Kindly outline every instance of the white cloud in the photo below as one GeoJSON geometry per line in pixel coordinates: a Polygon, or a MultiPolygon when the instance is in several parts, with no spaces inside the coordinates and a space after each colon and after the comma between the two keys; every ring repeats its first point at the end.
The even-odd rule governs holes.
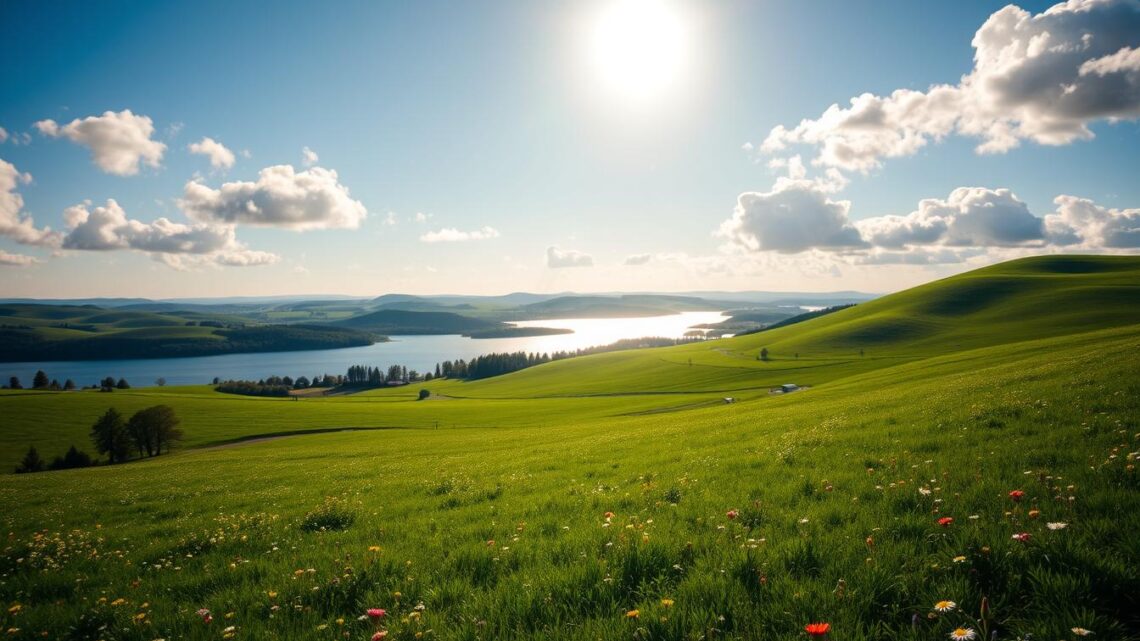
{"type": "Polygon", "coordinates": [[[551,246],[546,249],[547,268],[554,268],[581,267],[592,267],[594,263],[592,256],[576,250],[562,250],[555,246],[551,246]]]}
{"type": "Polygon", "coordinates": [[[628,256],[624,261],[623,264],[629,266],[638,266],[646,264],[652,259],[652,255],[647,253],[645,254],[637,254],[628,256]]]}
{"type": "Polygon", "coordinates": [[[0,266],[5,266],[26,267],[40,262],[40,260],[32,256],[21,254],[15,254],[0,250],[0,266]]]}
{"type": "Polygon", "coordinates": [[[234,153],[219,142],[209,137],[205,137],[200,141],[189,145],[188,150],[193,154],[203,155],[208,157],[212,168],[217,169],[230,169],[234,164],[236,159],[234,153]]]}
{"type": "Polygon", "coordinates": [[[751,251],[775,251],[785,253],[796,253],[814,249],[850,249],[866,246],[857,230],[848,219],[849,201],[831,201],[826,190],[811,181],[780,178],[770,193],[747,192],[740,195],[732,217],[722,223],[717,233],[729,240],[732,245],[751,251]]]}
{"type": "Polygon", "coordinates": [[[1140,248],[1140,209],[1111,209],[1100,206],[1090,200],[1067,195],[1060,195],[1053,200],[1059,211],[1045,217],[1045,226],[1051,241],[1060,245],[1079,244],[1087,248],[1107,248],[1111,249],[1140,248]]]}
{"type": "Polygon", "coordinates": [[[1044,221],[1030,212],[1026,204],[1008,189],[964,188],[956,188],[946,199],[923,199],[916,210],[905,216],[884,216],[861,220],[856,223],[864,238],[872,245],[896,249],[911,246],[932,245],[987,247],[1042,246],[1045,240],[1044,221]]]}
{"type": "Polygon", "coordinates": [[[318,154],[305,145],[302,150],[302,162],[304,166],[309,167],[316,165],[319,160],[318,154]]]}
{"type": "Polygon", "coordinates": [[[151,223],[130,219],[115,200],[109,199],[104,206],[92,207],[89,202],[68,207],[62,214],[69,230],[62,243],[64,249],[92,251],[133,250],[147,253],[156,259],[177,268],[209,263],[224,265],[260,265],[275,262],[278,258],[270,253],[251,250],[235,239],[235,228],[231,225],[205,224],[187,225],[160,218],[151,223]]]}
{"type": "Polygon", "coordinates": [[[180,208],[193,220],[205,223],[231,223],[284,228],[299,230],[335,228],[357,228],[368,212],[361,202],[350,197],[348,188],[338,182],[336,171],[317,167],[298,172],[288,164],[261,169],[257,182],[228,182],[215,190],[195,180],[185,185],[183,198],[178,201],[180,208]]]}
{"type": "Polygon", "coordinates": [[[9,137],[9,135],[6,129],[0,126],[0,144],[1,144],[7,141],[9,137]]]}
{"type": "Polygon", "coordinates": [[[926,91],[899,89],[885,97],[866,93],[851,99],[848,107],[832,105],[817,119],[805,119],[791,130],[779,125],[772,130],[760,148],[767,153],[781,152],[793,144],[809,144],[819,148],[815,163],[847,170],[868,171],[878,166],[883,158],[912,155],[930,142],[954,134],[979,138],[978,153],[1002,153],[1028,140],[1047,145],[1060,145],[1094,137],[1088,125],[1097,121],[1140,118],[1140,4],[1134,0],[1070,0],[1035,15],[1011,4],[992,14],[976,33],[972,43],[975,50],[973,69],[956,84],[934,85],[926,91]]]}
{"type": "Polygon", "coordinates": [[[501,235],[495,228],[485,226],[480,229],[471,231],[461,231],[455,228],[443,228],[437,231],[428,232],[420,236],[420,241],[426,243],[449,242],[460,242],[491,239],[501,235]]]}
{"type": "Polygon", "coordinates": [[[65,137],[73,142],[90,148],[96,165],[106,173],[125,176],[138,174],[140,162],[152,167],[159,167],[167,145],[151,139],[155,129],[152,120],[146,116],[133,114],[129,109],[119,112],[106,111],[103,115],[77,119],[62,127],[51,119],[36,122],[35,126],[42,134],[52,137],[65,137]]]}
{"type": "Polygon", "coordinates": [[[428,213],[418,212],[414,215],[414,221],[421,224],[426,223],[433,215],[428,213]]]}
{"type": "Polygon", "coordinates": [[[59,245],[60,235],[49,228],[37,229],[32,217],[22,212],[24,201],[17,189],[19,184],[29,184],[33,178],[30,174],[19,172],[14,165],[0,159],[0,235],[11,239],[21,244],[54,247],[59,245]]]}
{"type": "Polygon", "coordinates": [[[394,226],[398,224],[398,219],[396,213],[392,211],[388,211],[386,215],[382,222],[387,226],[394,226]]]}

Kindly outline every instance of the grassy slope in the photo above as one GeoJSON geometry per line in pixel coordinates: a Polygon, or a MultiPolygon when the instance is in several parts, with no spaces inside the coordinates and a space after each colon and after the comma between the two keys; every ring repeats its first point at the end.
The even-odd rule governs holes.
{"type": "Polygon", "coordinates": [[[222,450],[205,450],[113,468],[0,478],[1,525],[12,533],[0,560],[0,599],[26,609],[1,621],[30,638],[41,629],[57,634],[80,619],[108,624],[118,638],[218,638],[224,625],[237,625],[239,638],[339,638],[338,616],[353,638],[368,638],[368,625],[354,621],[364,606],[389,607],[392,638],[411,638],[417,631],[443,638],[801,638],[803,623],[827,619],[844,639],[936,639],[976,615],[982,595],[989,596],[1000,637],[1070,638],[1073,625],[1095,630],[1100,638],[1139,638],[1139,488],[1129,453],[1140,449],[1140,327],[1123,316],[1135,302],[1135,269],[1120,262],[1113,270],[1071,279],[1014,263],[778,331],[715,344],[575,359],[480,383],[441,383],[440,391],[502,397],[413,402],[410,389],[301,402],[222,397],[198,387],[122,394],[0,394],[4,441],[17,448],[21,437],[49,433],[61,444],[74,437],[107,402],[140,407],[161,400],[177,406],[198,442],[304,427],[385,423],[402,429],[307,436],[222,450]],[[1017,317],[1022,327],[992,325],[987,334],[947,322],[942,340],[914,335],[852,355],[869,330],[902,319],[941,323],[938,293],[961,283],[1007,283],[1019,268],[1027,279],[1053,280],[1060,301],[1097,299],[1106,287],[1122,288],[1111,309],[1086,309],[1080,323],[1060,304],[1053,319],[1016,314],[1038,295],[1032,285],[1006,295],[959,316],[966,323],[1017,317]],[[749,391],[740,402],[637,416],[620,415],[716,399],[721,389],[789,378],[817,388],[779,398],[749,391]],[[345,532],[307,533],[298,528],[301,517],[331,496],[357,519],[345,532]],[[592,391],[597,379],[630,387],[628,396],[541,398],[592,391]],[[961,611],[928,619],[933,602],[957,600],[961,611]],[[192,616],[197,607],[210,607],[220,621],[207,627],[192,616]],[[421,429],[448,414],[459,429],[421,429]],[[768,364],[754,360],[762,345],[780,358],[768,364]],[[422,621],[405,618],[420,599],[426,607],[422,621]],[[1014,487],[1027,492],[1021,505],[1005,496],[1014,487]],[[1029,545],[1009,539],[1020,530],[1033,535],[1029,545]],[[940,515],[956,518],[946,530],[933,523],[940,515]],[[1048,520],[1071,524],[1058,532],[1043,527],[1048,520]],[[696,394],[646,394],[668,387],[696,394]]]}

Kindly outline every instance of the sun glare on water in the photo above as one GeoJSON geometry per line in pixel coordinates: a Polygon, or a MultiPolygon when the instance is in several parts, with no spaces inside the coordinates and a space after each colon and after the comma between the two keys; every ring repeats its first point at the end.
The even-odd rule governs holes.
{"type": "Polygon", "coordinates": [[[597,82],[603,90],[629,103],[650,103],[663,98],[681,82],[689,62],[690,34],[682,15],[666,0],[616,0],[601,6],[588,33],[588,59],[597,82]]]}

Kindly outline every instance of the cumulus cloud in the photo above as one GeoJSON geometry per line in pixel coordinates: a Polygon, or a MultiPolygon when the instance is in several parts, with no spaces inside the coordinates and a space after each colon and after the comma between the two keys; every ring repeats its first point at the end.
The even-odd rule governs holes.
{"type": "Polygon", "coordinates": [[[316,165],[319,160],[318,154],[305,145],[302,150],[302,162],[304,166],[309,167],[316,165]]]}
{"type": "Polygon", "coordinates": [[[437,231],[430,231],[420,236],[420,241],[427,243],[450,242],[461,242],[490,239],[498,237],[501,234],[495,229],[489,226],[485,226],[480,229],[471,231],[461,231],[455,228],[443,228],[437,231]]]}
{"type": "Polygon", "coordinates": [[[230,169],[234,164],[236,159],[234,153],[219,142],[209,137],[204,137],[201,141],[189,144],[188,149],[192,154],[204,155],[208,157],[212,168],[217,169],[230,169]]]}
{"type": "Polygon", "coordinates": [[[856,225],[866,240],[872,245],[896,249],[914,245],[928,245],[1008,247],[1045,244],[1045,221],[1030,212],[1027,205],[1008,189],[964,188],[955,189],[946,199],[931,198],[920,201],[918,209],[905,216],[884,216],[861,220],[856,225]]]}
{"type": "Polygon", "coordinates": [[[1140,209],[1113,209],[1100,206],[1090,200],[1068,195],[1061,195],[1053,199],[1058,211],[1047,216],[1044,221],[1048,236],[1053,243],[1061,245],[1079,244],[1091,248],[1099,247],[1113,249],[1140,248],[1140,209]]]}
{"type": "Polygon", "coordinates": [[[645,254],[637,254],[628,256],[624,261],[623,264],[629,266],[638,266],[646,264],[652,259],[652,255],[647,253],[645,254]]]}
{"type": "Polygon", "coordinates": [[[1,144],[7,141],[9,137],[9,135],[6,129],[0,126],[0,144],[1,144]]]}
{"type": "Polygon", "coordinates": [[[40,262],[39,259],[32,256],[20,254],[15,254],[0,250],[0,266],[26,267],[40,262]]]}
{"type": "Polygon", "coordinates": [[[592,267],[594,263],[591,255],[575,250],[562,250],[555,246],[551,246],[546,249],[547,268],[554,268],[583,267],[592,267]]]}
{"type": "Polygon", "coordinates": [[[421,224],[426,223],[432,216],[432,214],[421,212],[417,212],[414,216],[414,221],[421,224]]]}
{"type": "Polygon", "coordinates": [[[926,91],[899,89],[884,97],[866,93],[851,99],[848,106],[831,105],[818,119],[805,119],[793,128],[774,127],[760,148],[767,153],[779,152],[796,143],[817,146],[816,164],[865,172],[878,166],[883,158],[912,155],[928,143],[954,134],[979,138],[978,153],[1003,153],[1027,140],[1046,145],[1060,145],[1094,137],[1088,125],[1099,120],[1132,120],[1140,117],[1140,6],[1136,0],[1070,0],[1036,15],[1010,4],[991,15],[976,33],[972,43],[975,50],[973,69],[956,84],[933,85],[926,91]]]}
{"type": "Polygon", "coordinates": [[[155,129],[152,120],[146,116],[133,114],[129,109],[119,112],[106,111],[103,115],[77,119],[63,126],[50,119],[36,122],[35,127],[43,134],[50,137],[65,137],[77,144],[84,145],[91,149],[95,164],[106,173],[124,176],[137,175],[141,162],[153,167],[159,167],[166,148],[165,144],[151,139],[155,129]]]}
{"type": "Polygon", "coordinates": [[[277,257],[270,253],[251,250],[237,240],[233,225],[203,224],[188,225],[160,218],[150,223],[129,219],[120,205],[110,198],[104,206],[93,206],[88,202],[68,207],[63,214],[68,231],[61,244],[64,249],[91,251],[134,250],[147,253],[156,259],[176,268],[208,263],[239,266],[268,264],[276,261],[277,257]]]}
{"type": "Polygon", "coordinates": [[[785,253],[796,253],[814,249],[848,249],[862,247],[866,244],[848,218],[850,202],[831,200],[827,191],[812,181],[804,180],[780,179],[770,192],[747,192],[740,195],[732,217],[722,223],[717,233],[733,245],[751,251],[773,251],[785,253]]]}
{"type": "Polygon", "coordinates": [[[262,169],[256,182],[228,182],[215,190],[197,181],[191,181],[185,185],[183,198],[178,201],[180,208],[193,220],[204,223],[227,223],[286,228],[297,230],[336,228],[357,228],[368,212],[361,202],[350,197],[348,188],[339,183],[337,173],[333,170],[315,167],[297,173],[291,165],[280,165],[262,169]]]}
{"type": "Polygon", "coordinates": [[[21,174],[13,164],[0,159],[0,235],[22,244],[53,247],[58,246],[61,236],[49,228],[40,229],[36,228],[33,218],[22,211],[24,203],[22,196],[17,190],[19,184],[29,184],[33,177],[26,172],[21,174]]]}

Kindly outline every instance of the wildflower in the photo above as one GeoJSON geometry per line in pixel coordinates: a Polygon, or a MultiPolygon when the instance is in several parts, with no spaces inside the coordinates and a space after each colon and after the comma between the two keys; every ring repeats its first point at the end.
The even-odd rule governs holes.
{"type": "Polygon", "coordinates": [[[954,641],[973,641],[977,635],[975,631],[971,628],[967,628],[959,627],[953,631],[947,636],[954,641]]]}
{"type": "Polygon", "coordinates": [[[268,590],[267,595],[270,599],[276,598],[278,593],[275,591],[269,591],[268,590]]]}
{"type": "Polygon", "coordinates": [[[954,601],[944,600],[938,602],[933,606],[935,610],[939,612],[946,613],[951,612],[956,609],[957,605],[954,601]]]}
{"type": "Polygon", "coordinates": [[[674,604],[674,599],[664,598],[662,599],[661,600],[661,605],[664,607],[668,608],[673,606],[674,604]]]}
{"type": "Polygon", "coordinates": [[[374,621],[378,621],[386,616],[386,610],[379,608],[370,608],[365,611],[367,616],[374,621]]]}
{"type": "Polygon", "coordinates": [[[937,520],[938,524],[944,528],[948,528],[952,524],[954,520],[952,517],[942,517],[937,520]]]}
{"type": "Polygon", "coordinates": [[[211,623],[213,619],[211,613],[208,609],[202,608],[196,612],[197,616],[202,619],[204,623],[211,623]]]}
{"type": "Polygon", "coordinates": [[[368,551],[371,552],[380,552],[381,548],[377,545],[372,545],[368,547],[368,551]]]}
{"type": "Polygon", "coordinates": [[[639,618],[640,614],[639,610],[634,609],[626,612],[626,618],[631,619],[635,619],[639,618]]]}
{"type": "Polygon", "coordinates": [[[928,496],[933,492],[929,489],[924,487],[919,487],[918,490],[919,493],[924,496],[928,496]]]}
{"type": "Polygon", "coordinates": [[[125,604],[126,602],[127,601],[123,598],[118,598],[111,602],[112,607],[113,606],[120,606],[125,604]]]}
{"type": "Polygon", "coordinates": [[[604,513],[604,518],[608,521],[612,519],[615,515],[612,511],[608,511],[604,513]]]}
{"type": "Polygon", "coordinates": [[[814,637],[819,636],[823,636],[827,634],[830,628],[830,624],[825,622],[818,623],[812,623],[805,625],[805,630],[809,635],[814,637]]]}
{"type": "Polygon", "coordinates": [[[374,633],[371,637],[371,641],[383,641],[387,636],[387,630],[381,630],[374,633]]]}
{"type": "Polygon", "coordinates": [[[1012,539],[1020,542],[1025,543],[1029,542],[1031,537],[1030,533],[1026,532],[1021,532],[1011,536],[1012,539]]]}
{"type": "Polygon", "coordinates": [[[1009,497],[1015,502],[1019,502],[1023,497],[1025,493],[1022,490],[1016,489],[1009,492],[1009,497]]]}
{"type": "Polygon", "coordinates": [[[1055,531],[1060,530],[1066,528],[1068,524],[1063,522],[1050,522],[1046,524],[1047,529],[1055,531]]]}
{"type": "Polygon", "coordinates": [[[1073,627],[1071,630],[1075,635],[1080,636],[1087,636],[1095,634],[1090,630],[1079,627],[1073,627]]]}
{"type": "Polygon", "coordinates": [[[727,511],[726,516],[729,520],[733,520],[737,518],[739,514],[737,510],[734,509],[727,511]]]}
{"type": "Polygon", "coordinates": [[[953,557],[952,561],[955,563],[962,563],[966,561],[967,557],[963,555],[961,555],[953,557]]]}

